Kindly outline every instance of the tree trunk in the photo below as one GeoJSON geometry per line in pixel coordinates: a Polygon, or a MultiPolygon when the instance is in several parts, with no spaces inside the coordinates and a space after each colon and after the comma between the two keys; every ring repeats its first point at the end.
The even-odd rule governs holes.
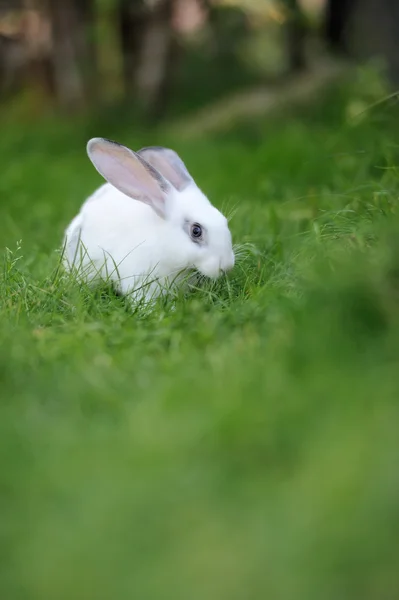
{"type": "Polygon", "coordinates": [[[179,49],[174,39],[171,22],[174,6],[174,0],[157,0],[151,7],[142,0],[120,0],[119,7],[119,21],[123,59],[123,66],[125,88],[126,94],[138,100],[140,104],[146,107],[147,112],[153,116],[159,116],[165,108],[172,79],[172,72],[179,53],[179,49]]]}
{"type": "Polygon", "coordinates": [[[8,37],[4,35],[0,34],[0,91],[2,94],[11,92],[15,88],[23,67],[25,59],[25,53],[23,45],[20,40],[8,37]]]}
{"type": "Polygon", "coordinates": [[[399,4],[398,0],[363,0],[357,2],[353,11],[353,23],[350,30],[352,35],[352,45],[355,55],[362,59],[374,56],[380,57],[384,60],[388,70],[388,74],[394,85],[399,85],[399,4]]]}
{"type": "Polygon", "coordinates": [[[142,40],[149,16],[149,12],[143,0],[119,0],[118,14],[123,66],[123,76],[125,92],[127,96],[133,96],[135,91],[135,81],[136,73],[139,61],[139,57],[142,40]]]}
{"type": "Polygon", "coordinates": [[[385,61],[391,79],[395,85],[399,83],[399,4],[398,0],[329,0],[327,6],[325,28],[325,33],[327,40],[332,48],[361,59],[373,57],[382,57],[385,61]]]}
{"type": "Polygon", "coordinates": [[[92,0],[49,0],[49,12],[51,17],[53,38],[53,64],[55,85],[57,98],[61,106],[68,110],[75,110],[87,105],[91,89],[96,76],[95,59],[95,50],[94,41],[88,42],[88,29],[93,26],[94,9],[92,0]]]}
{"type": "Polygon", "coordinates": [[[136,73],[136,84],[139,100],[151,110],[162,100],[161,95],[166,86],[172,59],[174,55],[172,51],[173,37],[171,22],[173,7],[173,0],[159,0],[150,14],[143,34],[139,57],[139,61],[136,73]]]}
{"type": "Polygon", "coordinates": [[[165,59],[165,64],[162,77],[159,83],[159,86],[151,107],[150,108],[150,115],[155,120],[160,119],[164,114],[170,100],[174,86],[182,52],[182,47],[174,37],[172,37],[165,59]]]}
{"type": "Polygon", "coordinates": [[[306,65],[306,54],[305,50],[306,30],[303,14],[297,0],[285,0],[285,4],[288,10],[288,13],[286,27],[286,43],[288,70],[291,72],[302,70],[306,65]]]}
{"type": "Polygon", "coordinates": [[[97,97],[98,71],[95,32],[96,19],[95,0],[75,0],[75,9],[79,25],[76,31],[76,41],[77,51],[84,80],[84,84],[86,91],[86,96],[91,99],[97,97]]]}
{"type": "Polygon", "coordinates": [[[50,2],[50,11],[52,24],[53,42],[53,62],[54,74],[57,98],[61,106],[69,110],[81,107],[85,101],[85,88],[81,70],[76,42],[76,29],[82,25],[78,22],[74,0],[56,0],[56,2],[50,2]]]}
{"type": "Polygon", "coordinates": [[[349,50],[348,40],[347,37],[349,24],[356,4],[356,0],[327,0],[325,19],[325,37],[328,44],[331,49],[339,53],[347,54],[349,50]]]}

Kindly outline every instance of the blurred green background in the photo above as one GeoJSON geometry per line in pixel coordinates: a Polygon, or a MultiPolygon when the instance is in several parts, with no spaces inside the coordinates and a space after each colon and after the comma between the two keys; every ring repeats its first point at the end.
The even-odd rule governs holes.
{"type": "Polygon", "coordinates": [[[157,0],[42,1],[0,2],[0,71],[2,100],[0,114],[0,233],[2,260],[0,290],[0,596],[6,600],[172,599],[395,600],[399,597],[399,228],[398,213],[399,111],[395,89],[398,73],[398,9],[396,1],[253,1],[157,0]],[[202,189],[216,206],[230,215],[238,262],[229,277],[158,303],[154,311],[132,310],[110,288],[88,289],[67,277],[59,265],[63,231],[86,197],[102,182],[85,155],[85,144],[91,136],[111,137],[134,148],[157,143],[177,150],[202,189]]]}

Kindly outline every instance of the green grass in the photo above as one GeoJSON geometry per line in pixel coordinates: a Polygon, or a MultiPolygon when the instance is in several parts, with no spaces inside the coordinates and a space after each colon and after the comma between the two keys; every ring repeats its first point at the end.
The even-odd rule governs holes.
{"type": "Polygon", "coordinates": [[[0,139],[0,240],[4,250],[0,289],[0,443],[1,527],[0,596],[5,600],[173,599],[392,600],[399,597],[399,402],[399,336],[398,107],[391,101],[371,110],[360,121],[347,121],[347,109],[355,100],[369,104],[379,97],[365,80],[329,90],[316,106],[271,120],[238,126],[228,134],[193,142],[174,139],[161,131],[135,133],[128,117],[120,122],[63,123],[3,124],[0,139]],[[90,135],[105,135],[134,146],[158,142],[175,146],[215,205],[236,212],[231,224],[235,243],[242,245],[237,265],[229,278],[178,299],[175,312],[167,302],[150,312],[129,313],[124,302],[110,291],[81,289],[57,268],[63,229],[99,181],[83,150],[90,135]]]}

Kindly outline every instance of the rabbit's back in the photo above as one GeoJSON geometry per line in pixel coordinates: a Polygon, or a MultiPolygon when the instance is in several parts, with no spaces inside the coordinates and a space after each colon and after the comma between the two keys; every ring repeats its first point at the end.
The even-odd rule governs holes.
{"type": "Polygon", "coordinates": [[[119,245],[125,242],[129,244],[137,238],[150,238],[161,224],[161,220],[150,207],[143,203],[130,198],[109,184],[105,184],[90,197],[86,201],[82,206],[81,213],[84,225],[83,232],[84,237],[87,241],[92,240],[100,245],[100,241],[106,245],[112,240],[117,239],[119,245]]]}
{"type": "Polygon", "coordinates": [[[109,280],[120,286],[123,280],[122,288],[136,287],[138,278],[146,276],[154,269],[160,258],[159,253],[160,241],[163,236],[164,222],[146,205],[130,198],[109,184],[105,184],[86,200],[79,213],[73,220],[66,231],[65,252],[69,268],[73,265],[77,268],[80,278],[88,282],[98,279],[109,280]]]}

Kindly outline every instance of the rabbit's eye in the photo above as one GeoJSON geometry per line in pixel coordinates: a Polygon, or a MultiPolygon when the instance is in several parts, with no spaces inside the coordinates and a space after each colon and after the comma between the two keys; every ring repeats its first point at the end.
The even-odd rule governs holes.
{"type": "Polygon", "coordinates": [[[202,228],[198,223],[194,223],[191,227],[191,237],[194,239],[198,239],[202,237],[202,228]]]}

